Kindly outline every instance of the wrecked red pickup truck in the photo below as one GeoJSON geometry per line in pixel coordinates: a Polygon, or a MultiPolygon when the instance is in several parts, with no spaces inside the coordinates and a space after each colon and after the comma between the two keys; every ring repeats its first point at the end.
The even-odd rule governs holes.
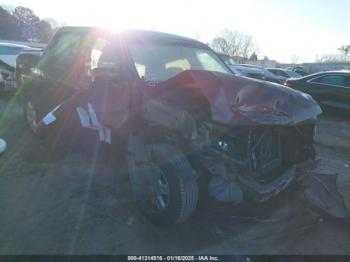
{"type": "Polygon", "coordinates": [[[336,191],[335,176],[314,174],[311,169],[315,166],[315,154],[313,143],[317,116],[321,113],[320,107],[309,95],[272,83],[236,76],[209,47],[195,40],[163,33],[140,31],[129,31],[113,34],[100,29],[81,27],[64,27],[57,32],[40,58],[27,56],[37,63],[23,85],[25,119],[32,131],[40,136],[45,137],[55,145],[85,143],[91,135],[103,143],[119,146],[123,150],[135,201],[149,220],[160,225],[170,225],[182,222],[189,218],[201,201],[227,203],[235,207],[247,204],[262,203],[279,196],[285,189],[304,188],[303,197],[313,205],[337,217],[345,217],[347,213],[342,196],[336,191]]]}

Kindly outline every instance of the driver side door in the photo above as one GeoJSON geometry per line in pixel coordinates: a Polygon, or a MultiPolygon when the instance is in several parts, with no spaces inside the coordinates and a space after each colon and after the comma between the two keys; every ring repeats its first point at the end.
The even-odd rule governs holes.
{"type": "Polygon", "coordinates": [[[42,116],[50,111],[66,99],[74,94],[76,90],[82,83],[84,69],[85,51],[88,47],[91,35],[90,31],[86,29],[82,30],[77,30],[71,29],[58,31],[49,44],[38,64],[32,70],[31,78],[27,88],[28,88],[31,95],[42,116]]]}

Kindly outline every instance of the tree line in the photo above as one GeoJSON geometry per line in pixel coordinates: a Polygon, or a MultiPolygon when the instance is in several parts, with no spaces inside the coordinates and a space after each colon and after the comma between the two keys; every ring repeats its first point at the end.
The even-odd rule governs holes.
{"type": "Polygon", "coordinates": [[[350,45],[344,45],[339,48],[338,49],[338,53],[332,54],[323,55],[319,57],[317,57],[316,62],[323,63],[349,63],[350,61],[350,45]]]}
{"type": "MultiPolygon", "coordinates": [[[[258,60],[257,51],[257,46],[254,42],[252,36],[240,32],[235,30],[225,29],[212,40],[209,44],[216,52],[224,53],[229,55],[238,57],[242,58],[240,62],[253,61],[258,60]]],[[[350,45],[344,45],[337,49],[338,53],[325,55],[316,58],[316,62],[350,62],[350,45]]],[[[290,59],[292,64],[296,64],[299,62],[299,58],[294,55],[290,59]]],[[[268,59],[265,55],[264,60],[268,59]]]]}
{"type": "Polygon", "coordinates": [[[12,10],[9,10],[1,6],[0,7],[0,39],[7,40],[21,41],[40,42],[46,43],[49,40],[53,33],[54,29],[50,22],[45,20],[41,20],[31,9],[25,7],[19,6],[12,10]]]}
{"type": "Polygon", "coordinates": [[[252,36],[243,33],[235,30],[224,29],[221,33],[214,38],[210,43],[210,45],[214,50],[218,52],[227,54],[231,56],[238,56],[246,60],[257,60],[258,58],[256,53],[257,51],[257,47],[253,40],[252,36]]]}

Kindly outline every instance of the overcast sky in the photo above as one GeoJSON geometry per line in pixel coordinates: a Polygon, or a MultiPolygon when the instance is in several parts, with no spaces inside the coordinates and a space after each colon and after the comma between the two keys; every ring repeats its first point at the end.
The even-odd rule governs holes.
{"type": "Polygon", "coordinates": [[[208,42],[219,33],[222,29],[226,28],[240,31],[251,35],[258,46],[258,57],[267,56],[280,62],[290,62],[292,56],[298,56],[301,62],[313,62],[317,56],[336,53],[338,48],[344,44],[350,44],[350,0],[226,0],[143,0],[138,1],[132,0],[98,0],[94,1],[60,0],[0,0],[1,4],[16,6],[20,5],[30,8],[41,18],[51,18],[68,25],[88,25],[105,26],[116,30],[131,29],[147,29],[179,34],[198,39],[204,42],[208,42]]]}

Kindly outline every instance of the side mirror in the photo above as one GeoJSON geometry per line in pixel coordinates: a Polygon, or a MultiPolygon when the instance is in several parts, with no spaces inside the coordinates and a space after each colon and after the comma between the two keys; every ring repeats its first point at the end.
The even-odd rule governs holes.
{"type": "Polygon", "coordinates": [[[23,53],[18,55],[16,59],[16,67],[15,71],[16,75],[16,80],[17,86],[21,86],[23,83],[25,78],[29,76],[34,68],[36,66],[40,59],[42,52],[41,50],[41,52],[33,53],[23,53]]]}
{"type": "Polygon", "coordinates": [[[16,61],[16,71],[20,71],[21,74],[28,74],[32,71],[31,70],[38,62],[40,60],[41,54],[24,53],[19,55],[18,54],[16,61]]]}

